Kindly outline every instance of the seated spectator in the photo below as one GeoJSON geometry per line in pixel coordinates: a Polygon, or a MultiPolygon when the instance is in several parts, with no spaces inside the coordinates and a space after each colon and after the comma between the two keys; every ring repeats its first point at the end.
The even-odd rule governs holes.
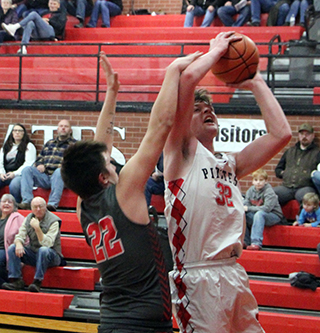
{"type": "Polygon", "coordinates": [[[152,194],[164,194],[165,187],[164,183],[163,170],[163,152],[160,157],[156,166],[155,170],[149,178],[146,184],[145,190],[145,194],[148,208],[150,206],[152,194]]]}
{"type": "Polygon", "coordinates": [[[110,28],[110,17],[113,17],[121,14],[123,8],[122,1],[123,0],[96,0],[93,8],[90,20],[86,27],[93,28],[97,26],[97,23],[99,15],[101,12],[102,19],[102,23],[101,27],[105,27],[110,28]]]}
{"type": "Polygon", "coordinates": [[[62,4],[66,9],[69,14],[76,17],[79,21],[79,23],[73,26],[76,28],[83,28],[84,26],[85,17],[90,16],[92,12],[93,6],[93,0],[63,0],[62,4]]]}
{"type": "Polygon", "coordinates": [[[9,185],[9,190],[17,202],[21,201],[20,187],[21,175],[22,170],[27,166],[31,166],[36,160],[36,149],[29,137],[24,126],[18,123],[14,125],[12,130],[0,151],[0,188],[9,185]]]}
{"type": "Polygon", "coordinates": [[[318,164],[317,169],[312,171],[311,175],[311,179],[319,195],[320,193],[320,164],[318,164]]]}
{"type": "Polygon", "coordinates": [[[320,217],[319,198],[317,194],[313,193],[308,193],[304,195],[302,203],[303,204],[303,208],[300,213],[298,220],[293,223],[293,226],[313,227],[317,227],[320,223],[320,217]]]}
{"type": "MultiPolygon", "coordinates": [[[[260,26],[261,18],[260,18],[262,13],[269,13],[272,7],[277,4],[278,1],[283,1],[281,0],[251,0],[251,25],[254,26],[260,26]]],[[[268,24],[271,25],[280,25],[279,22],[284,22],[287,12],[283,13],[281,9],[278,13],[277,11],[276,24],[268,24]]]]}
{"type": "Polygon", "coordinates": [[[19,230],[19,232],[16,236],[13,244],[9,247],[8,254],[9,258],[8,260],[9,282],[2,285],[2,288],[8,290],[21,290],[25,287],[21,272],[21,263],[28,265],[35,266],[36,269],[33,283],[29,285],[28,290],[32,292],[39,292],[44,275],[48,267],[64,265],[65,261],[61,252],[61,247],[60,230],[61,220],[55,215],[47,210],[46,203],[44,199],[40,197],[36,197],[32,200],[31,207],[32,211],[25,219],[19,230]],[[26,245],[26,239],[29,239],[29,243],[26,245]]]}
{"type": "MultiPolygon", "coordinates": [[[[9,24],[14,24],[18,22],[18,16],[15,10],[11,8],[12,6],[12,0],[1,0],[0,15],[0,26],[2,23],[9,24]]],[[[0,43],[2,43],[6,41],[13,41],[15,40],[15,36],[11,36],[13,35],[7,33],[5,30],[1,29],[0,32],[0,43]]]]}
{"type": "Polygon", "coordinates": [[[320,162],[320,151],[318,146],[314,142],[314,138],[315,136],[313,127],[306,123],[304,123],[299,128],[298,136],[299,140],[294,147],[289,148],[282,156],[278,164],[275,169],[275,173],[278,178],[283,179],[283,184],[274,188],[274,190],[278,197],[281,206],[292,200],[296,199],[301,204],[303,197],[306,193],[312,192],[315,193],[316,191],[310,176],[312,171],[315,170],[320,162]]]}
{"type": "Polygon", "coordinates": [[[222,22],[225,26],[242,26],[249,21],[251,15],[251,11],[249,2],[246,0],[242,0],[226,1],[224,0],[224,5],[218,8],[217,13],[218,16],[222,22]],[[237,13],[239,15],[235,21],[234,17],[237,13]]]}
{"type": "Polygon", "coordinates": [[[72,136],[72,130],[68,120],[60,120],[57,131],[58,135],[55,139],[52,139],[47,142],[39,154],[34,165],[24,168],[21,175],[21,190],[22,202],[17,206],[21,209],[30,209],[30,204],[33,198],[33,188],[34,186],[46,189],[51,189],[51,191],[48,202],[47,210],[55,211],[59,204],[63,192],[64,184],[60,173],[60,169],[65,149],[71,144],[75,143],[76,141],[72,136]]]}
{"type": "Polygon", "coordinates": [[[45,14],[49,13],[48,0],[26,0],[21,3],[19,3],[16,9],[19,18],[26,17],[32,12],[36,12],[41,16],[45,15],[45,14]]]}
{"type": "Polygon", "coordinates": [[[186,15],[184,25],[184,27],[192,27],[193,25],[194,20],[194,16],[203,16],[204,14],[204,18],[202,22],[201,27],[209,27],[211,24],[215,16],[216,10],[214,6],[215,0],[202,1],[198,0],[191,0],[190,4],[187,7],[186,15]]]}
{"type": "Polygon", "coordinates": [[[260,169],[252,173],[253,185],[248,189],[243,203],[246,217],[246,226],[245,243],[244,247],[248,250],[260,250],[262,247],[264,226],[272,226],[281,222],[283,215],[278,199],[271,185],[267,182],[268,176],[267,171],[260,169]],[[250,234],[250,228],[251,230],[251,237],[250,234]]]}
{"type": "Polygon", "coordinates": [[[18,232],[20,227],[24,220],[24,216],[17,212],[17,204],[14,198],[11,194],[5,194],[1,197],[0,206],[0,287],[4,282],[8,282],[7,261],[8,263],[8,249],[11,244],[13,244],[15,236],[18,232]]]}
{"type": "Polygon", "coordinates": [[[295,22],[297,21],[297,17],[300,11],[300,25],[304,27],[305,27],[305,15],[308,8],[314,2],[311,0],[294,0],[291,4],[289,10],[289,11],[286,17],[284,25],[287,26],[289,26],[291,17],[293,16],[295,20],[295,22]]]}
{"type": "Polygon", "coordinates": [[[43,18],[36,12],[32,12],[26,17],[18,23],[12,24],[7,25],[3,23],[2,26],[11,36],[14,36],[17,30],[22,27],[23,29],[22,41],[21,42],[22,46],[18,51],[18,53],[27,54],[27,50],[26,46],[29,42],[31,38],[38,39],[50,39],[55,40],[55,38],[63,34],[65,27],[67,19],[66,14],[64,8],[60,8],[60,0],[49,0],[49,6],[51,14],[49,18],[43,18]]]}

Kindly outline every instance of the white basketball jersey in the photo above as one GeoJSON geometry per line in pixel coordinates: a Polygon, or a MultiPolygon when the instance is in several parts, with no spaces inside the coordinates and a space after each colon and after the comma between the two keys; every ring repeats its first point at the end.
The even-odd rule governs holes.
{"type": "Polygon", "coordinates": [[[213,154],[198,141],[197,148],[193,164],[187,175],[174,181],[167,182],[165,196],[166,206],[165,213],[168,224],[168,232],[176,265],[216,259],[229,258],[234,255],[240,257],[242,250],[241,236],[243,231],[244,212],[241,194],[235,172],[236,167],[234,155],[228,154],[213,154]]]}

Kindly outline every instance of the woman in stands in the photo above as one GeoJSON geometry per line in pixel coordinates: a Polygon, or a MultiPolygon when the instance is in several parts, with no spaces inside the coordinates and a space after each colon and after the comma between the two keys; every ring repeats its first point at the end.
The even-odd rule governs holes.
{"type": "Polygon", "coordinates": [[[18,232],[20,227],[24,220],[24,216],[17,212],[17,204],[15,198],[10,194],[5,194],[1,197],[0,206],[0,287],[3,283],[8,281],[7,264],[7,258],[8,256],[7,251],[9,246],[14,242],[15,236],[18,232]]]}
{"type": "Polygon", "coordinates": [[[32,36],[35,39],[49,39],[54,40],[57,38],[61,38],[64,32],[67,19],[66,14],[65,8],[60,8],[60,0],[49,0],[48,5],[51,13],[49,18],[45,17],[41,17],[37,12],[32,12],[29,14],[22,20],[18,23],[14,24],[6,24],[4,23],[0,26],[5,30],[12,36],[14,36],[17,30],[22,27],[23,29],[22,41],[21,42],[22,46],[18,51],[18,53],[27,54],[26,46],[29,42],[32,36]]]}
{"type": "Polygon", "coordinates": [[[96,0],[94,3],[94,7],[91,16],[90,20],[86,27],[93,28],[97,26],[98,16],[99,18],[99,13],[101,13],[102,19],[102,23],[101,27],[105,27],[109,28],[110,26],[110,17],[113,17],[121,14],[123,8],[122,1],[123,0],[96,0]]]}
{"type": "MultiPolygon", "coordinates": [[[[18,22],[18,16],[15,10],[11,8],[12,6],[12,0],[1,0],[0,15],[0,24],[4,23],[7,24],[14,24],[18,22]]],[[[9,34],[4,30],[0,29],[0,43],[1,43],[5,41],[14,41],[15,37],[10,34],[9,34]]]]}
{"type": "Polygon", "coordinates": [[[36,149],[29,137],[24,126],[18,123],[14,125],[12,130],[0,151],[0,188],[9,185],[10,192],[14,197],[17,202],[21,202],[20,189],[20,176],[24,167],[32,165],[36,158],[36,149]]]}

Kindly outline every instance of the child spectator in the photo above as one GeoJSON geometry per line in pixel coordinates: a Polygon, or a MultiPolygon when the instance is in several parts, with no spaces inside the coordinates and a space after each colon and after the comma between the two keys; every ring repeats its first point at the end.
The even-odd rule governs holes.
{"type": "Polygon", "coordinates": [[[313,193],[306,193],[303,198],[302,205],[303,203],[303,209],[302,209],[300,214],[298,220],[293,223],[293,226],[314,227],[316,227],[319,225],[320,221],[320,217],[319,198],[317,194],[313,193]]]}
{"type": "Polygon", "coordinates": [[[264,226],[272,226],[281,222],[283,215],[278,199],[271,185],[267,182],[268,176],[267,172],[263,169],[259,169],[252,173],[253,185],[246,193],[245,199],[243,204],[246,216],[247,228],[246,226],[245,244],[249,246],[246,247],[247,250],[261,250],[263,238],[264,226]],[[251,238],[250,235],[250,228],[251,230],[251,238]]]}

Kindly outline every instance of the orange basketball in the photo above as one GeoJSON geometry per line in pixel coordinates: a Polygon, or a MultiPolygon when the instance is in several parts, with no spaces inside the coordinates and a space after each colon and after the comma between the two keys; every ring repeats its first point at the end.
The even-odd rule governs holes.
{"type": "Polygon", "coordinates": [[[257,47],[255,43],[248,37],[244,35],[239,33],[234,34],[242,36],[241,40],[230,43],[227,51],[220,59],[211,69],[213,74],[219,79],[224,82],[229,83],[239,83],[247,79],[253,78],[256,73],[259,62],[259,52],[257,47]]]}

